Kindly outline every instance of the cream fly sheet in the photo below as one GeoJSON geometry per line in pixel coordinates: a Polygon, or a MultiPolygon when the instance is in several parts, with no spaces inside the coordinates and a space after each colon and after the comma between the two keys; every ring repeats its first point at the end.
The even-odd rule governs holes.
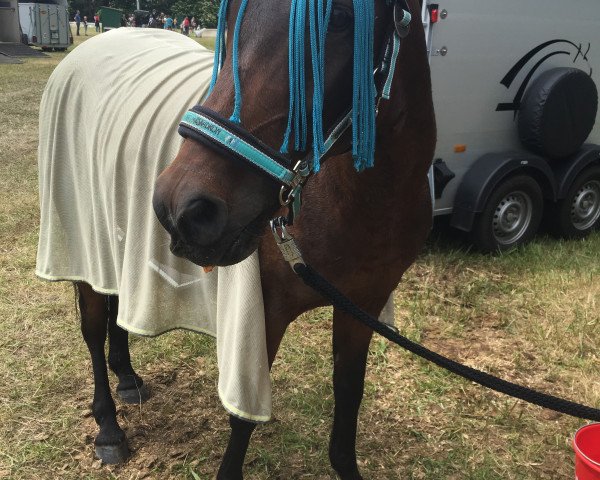
{"type": "MultiPolygon", "coordinates": [[[[59,64],[48,81],[40,106],[39,177],[41,220],[36,275],[50,281],[86,281],[99,293],[119,296],[118,324],[132,333],[150,336],[181,328],[216,336],[219,376],[218,389],[223,406],[234,415],[253,422],[267,422],[271,415],[271,387],[266,348],[264,309],[257,252],[236,266],[218,268],[208,274],[189,261],[175,257],[169,251],[170,238],[156,218],[152,206],[153,185],[158,175],[177,154],[182,141],[177,132],[178,122],[188,108],[198,103],[208,88],[213,66],[213,53],[181,34],[157,29],[119,28],[95,37],[80,45],[59,64]]],[[[379,319],[393,324],[393,302],[388,302],[379,319]]]]}
{"type": "Polygon", "coordinates": [[[200,267],[170,254],[168,235],[155,217],[151,201],[155,179],[176,155],[181,143],[177,130],[179,120],[186,110],[198,102],[207,89],[212,72],[213,54],[189,38],[177,33],[155,29],[131,29],[121,28],[100,35],[85,42],[66,57],[53,72],[44,91],[40,111],[39,174],[41,221],[36,275],[48,280],[86,281],[99,293],[120,295],[118,324],[133,333],[154,336],[179,327],[216,336],[219,371],[218,391],[224,407],[234,415],[255,422],[265,422],[271,417],[271,388],[266,349],[263,302],[257,253],[236,266],[217,269],[206,275],[200,267]]]}

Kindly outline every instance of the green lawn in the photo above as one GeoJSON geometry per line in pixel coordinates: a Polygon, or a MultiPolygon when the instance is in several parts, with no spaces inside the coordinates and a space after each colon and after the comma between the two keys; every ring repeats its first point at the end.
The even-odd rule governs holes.
{"type": "MultiPolygon", "coordinates": [[[[219,463],[228,435],[228,421],[216,393],[217,371],[213,340],[190,333],[172,333],[155,340],[132,339],[133,362],[152,390],[152,398],[143,406],[119,405],[119,420],[127,431],[134,454],[126,466],[106,467],[93,459],[93,438],[97,431],[89,410],[92,393],[91,365],[79,331],[71,285],[42,283],[33,273],[37,240],[38,210],[36,161],[38,106],[45,81],[65,53],[51,53],[47,59],[27,59],[23,65],[0,65],[0,479],[211,478],[219,463]]],[[[396,294],[397,323],[402,332],[447,355],[503,377],[588,404],[600,406],[600,385],[598,378],[600,328],[600,233],[582,241],[562,241],[541,237],[527,247],[505,256],[487,256],[471,253],[444,236],[432,240],[414,267],[410,269],[396,294]]],[[[493,479],[574,479],[571,438],[582,422],[499,395],[452,376],[378,338],[372,344],[358,440],[359,461],[366,479],[488,480],[493,479]]],[[[328,464],[327,449],[332,407],[330,328],[330,309],[320,309],[301,317],[289,330],[273,370],[274,414],[277,420],[256,430],[247,458],[247,479],[335,479],[328,464]]]]}

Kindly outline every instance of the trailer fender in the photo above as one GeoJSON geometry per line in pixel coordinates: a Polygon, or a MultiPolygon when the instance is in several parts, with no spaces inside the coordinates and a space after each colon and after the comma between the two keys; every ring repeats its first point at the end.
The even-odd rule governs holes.
{"type": "Polygon", "coordinates": [[[567,160],[560,162],[552,166],[557,186],[557,200],[563,200],[567,195],[568,190],[581,172],[586,168],[592,164],[600,164],[600,146],[592,144],[585,144],[577,153],[567,160]]]}
{"type": "Polygon", "coordinates": [[[485,154],[476,161],[463,177],[457,191],[450,223],[453,227],[467,232],[472,230],[474,220],[477,214],[482,212],[489,197],[500,182],[504,179],[516,173],[527,174],[533,177],[539,184],[546,199],[555,201],[557,189],[552,169],[544,159],[540,157],[527,152],[503,152],[485,154]]]}

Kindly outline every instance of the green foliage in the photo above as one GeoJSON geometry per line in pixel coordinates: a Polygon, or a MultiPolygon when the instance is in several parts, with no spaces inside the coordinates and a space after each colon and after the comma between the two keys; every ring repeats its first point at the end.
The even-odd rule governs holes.
{"type": "Polygon", "coordinates": [[[199,25],[203,27],[212,28],[216,27],[218,14],[219,4],[219,0],[177,0],[172,6],[172,13],[178,16],[184,16],[195,17],[199,25]]]}

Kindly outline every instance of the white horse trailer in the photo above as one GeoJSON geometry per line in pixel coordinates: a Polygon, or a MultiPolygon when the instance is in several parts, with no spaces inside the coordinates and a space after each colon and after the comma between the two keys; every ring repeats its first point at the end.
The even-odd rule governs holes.
{"type": "Polygon", "coordinates": [[[66,50],[69,46],[71,42],[71,37],[70,26],[68,16],[68,5],[67,0],[49,0],[41,2],[19,2],[19,13],[22,31],[24,35],[27,35],[28,43],[34,45],[38,46],[45,50],[53,49],[58,50],[66,50]]]}
{"type": "Polygon", "coordinates": [[[422,14],[428,41],[438,133],[438,141],[434,163],[435,216],[449,215],[451,226],[470,233],[472,241],[484,251],[508,249],[528,241],[536,232],[543,217],[551,230],[564,237],[582,237],[600,225],[600,124],[597,120],[598,93],[595,83],[600,73],[600,14],[598,0],[578,0],[574,3],[555,0],[509,0],[498,2],[475,0],[426,0],[422,14]]]}

